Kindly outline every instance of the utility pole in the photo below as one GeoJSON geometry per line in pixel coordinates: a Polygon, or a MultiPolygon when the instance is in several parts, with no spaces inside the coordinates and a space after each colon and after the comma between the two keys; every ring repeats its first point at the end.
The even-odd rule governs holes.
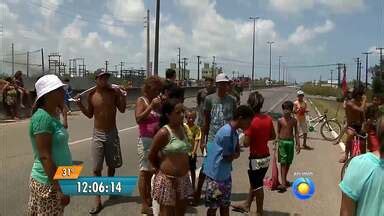
{"type": "Polygon", "coordinates": [[[271,73],[272,70],[271,61],[272,54],[271,53],[272,48],[271,50],[272,46],[273,42],[274,43],[273,41],[268,41],[267,44],[269,44],[270,56],[269,72],[269,81],[271,81],[272,76],[271,78],[272,73],[271,75],[272,71],[271,73]]]}
{"type": "Polygon", "coordinates": [[[333,70],[331,70],[331,89],[333,86],[333,70]]]}
{"type": "Polygon", "coordinates": [[[280,84],[281,80],[281,60],[282,56],[279,56],[279,78],[278,79],[280,84]]]}
{"type": "Polygon", "coordinates": [[[257,20],[261,17],[251,17],[248,19],[253,20],[253,39],[252,54],[253,52],[252,57],[252,85],[250,86],[253,86],[253,84],[255,76],[255,51],[256,35],[256,20],[257,20]]]}
{"type": "Polygon", "coordinates": [[[356,61],[357,61],[356,76],[356,81],[359,82],[359,72],[360,62],[360,58],[357,58],[356,61]]]}
{"type": "Polygon", "coordinates": [[[376,50],[379,50],[380,56],[380,76],[382,80],[384,79],[384,75],[383,64],[384,66],[383,57],[383,50],[384,48],[376,48],[376,50]]]}
{"type": "Polygon", "coordinates": [[[11,46],[13,47],[11,47],[12,51],[12,74],[13,76],[15,71],[14,70],[15,65],[14,52],[14,44],[13,42],[11,46]]]}
{"type": "Polygon", "coordinates": [[[150,70],[150,10],[147,10],[146,22],[147,34],[147,56],[146,63],[147,73],[147,77],[151,76],[152,74],[152,72],[150,70]]]}
{"type": "Polygon", "coordinates": [[[343,66],[339,63],[337,64],[338,66],[338,88],[342,87],[341,86],[341,66],[343,66]]]}
{"type": "Polygon", "coordinates": [[[198,71],[197,76],[197,81],[201,80],[200,79],[200,57],[202,56],[197,56],[198,62],[197,61],[198,66],[198,70],[197,73],[198,71]]]}
{"type": "Polygon", "coordinates": [[[216,64],[215,66],[216,62],[215,64],[216,58],[216,56],[213,56],[212,69],[212,78],[215,79],[216,75],[215,71],[216,73],[216,64]]]}
{"type": "Polygon", "coordinates": [[[29,51],[27,51],[27,60],[26,58],[27,62],[26,73],[27,77],[29,77],[29,51]]]}
{"type": "Polygon", "coordinates": [[[158,76],[158,69],[159,51],[159,35],[160,17],[160,0],[157,0],[156,7],[156,19],[155,36],[155,46],[154,63],[154,75],[157,76],[158,76]]]}
{"type": "Polygon", "coordinates": [[[365,79],[366,77],[365,82],[365,86],[367,90],[368,88],[368,75],[369,59],[369,55],[373,53],[371,52],[363,52],[362,54],[366,55],[366,70],[365,79]]]}
{"type": "MultiPolygon", "coordinates": [[[[124,62],[120,62],[120,78],[123,78],[123,66],[124,62]]],[[[148,64],[148,66],[149,66],[149,65],[148,64]]]]}
{"type": "Polygon", "coordinates": [[[286,83],[287,85],[289,80],[288,79],[288,66],[286,66],[286,83]]]}
{"type": "Polygon", "coordinates": [[[107,61],[105,61],[105,72],[108,73],[108,66],[109,62],[107,61]]]}
{"type": "Polygon", "coordinates": [[[44,52],[42,47],[41,50],[41,56],[42,70],[43,75],[45,73],[44,62],[44,52]]]}
{"type": "Polygon", "coordinates": [[[183,80],[186,80],[186,66],[187,62],[186,64],[187,58],[184,57],[183,60],[183,80]]]}
{"type": "Polygon", "coordinates": [[[179,71],[179,80],[181,80],[181,48],[178,48],[178,57],[179,71]]]}

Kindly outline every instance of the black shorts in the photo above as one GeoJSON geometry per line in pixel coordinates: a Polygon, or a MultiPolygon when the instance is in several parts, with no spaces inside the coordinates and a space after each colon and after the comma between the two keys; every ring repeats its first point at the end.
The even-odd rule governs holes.
{"type": "Polygon", "coordinates": [[[195,157],[189,156],[189,166],[191,171],[195,171],[196,170],[197,158],[195,157]]]}
{"type": "Polygon", "coordinates": [[[363,133],[362,129],[362,125],[361,124],[351,123],[353,124],[348,125],[348,129],[352,130],[357,134],[362,135],[363,133]]]}
{"type": "Polygon", "coordinates": [[[262,187],[263,187],[263,181],[268,170],[270,158],[268,155],[268,157],[256,158],[249,157],[249,166],[248,175],[251,187],[254,190],[258,189],[262,187]],[[252,166],[252,160],[256,160],[259,162],[260,162],[257,167],[256,168],[254,163],[252,166]]]}

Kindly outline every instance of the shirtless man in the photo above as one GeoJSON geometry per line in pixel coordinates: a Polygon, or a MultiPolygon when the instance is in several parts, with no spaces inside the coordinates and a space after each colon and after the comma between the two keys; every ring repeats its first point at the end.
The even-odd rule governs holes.
{"type": "Polygon", "coordinates": [[[310,112],[309,111],[306,101],[304,99],[304,92],[300,90],[297,93],[297,99],[294,103],[294,112],[298,125],[298,129],[299,127],[301,134],[302,132],[303,140],[303,149],[311,150],[312,148],[307,145],[307,141],[308,127],[306,119],[306,114],[310,112]]]}
{"type": "MultiPolygon", "coordinates": [[[[80,99],[77,103],[83,114],[89,118],[94,117],[94,127],[92,149],[92,155],[94,162],[93,173],[94,171],[94,176],[101,176],[102,174],[104,157],[108,168],[108,176],[114,176],[116,168],[122,167],[122,161],[118,131],[116,127],[116,118],[117,108],[121,113],[125,113],[126,103],[126,98],[118,88],[112,88],[108,81],[109,81],[110,74],[103,71],[98,71],[96,74],[96,88],[89,93],[88,100],[88,107],[86,108],[80,99]]],[[[95,201],[96,206],[88,212],[91,214],[97,214],[102,210],[101,197],[97,195],[95,201]]],[[[81,98],[79,95],[77,98],[81,98]]]]}
{"type": "MultiPolygon", "coordinates": [[[[364,114],[366,106],[366,98],[363,86],[359,85],[353,89],[352,95],[352,99],[347,101],[345,105],[346,118],[347,122],[347,132],[346,147],[344,156],[338,161],[343,164],[348,158],[351,148],[352,140],[356,133],[359,134],[362,132],[362,126],[365,119],[364,114]]],[[[362,153],[365,153],[365,147],[361,148],[362,153]]]]}

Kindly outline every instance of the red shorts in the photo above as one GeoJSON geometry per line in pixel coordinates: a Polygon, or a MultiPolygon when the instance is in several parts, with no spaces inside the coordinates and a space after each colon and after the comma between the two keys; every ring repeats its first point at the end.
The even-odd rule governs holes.
{"type": "Polygon", "coordinates": [[[375,131],[370,131],[368,134],[368,150],[371,152],[378,150],[380,145],[379,140],[377,136],[375,131]]]}

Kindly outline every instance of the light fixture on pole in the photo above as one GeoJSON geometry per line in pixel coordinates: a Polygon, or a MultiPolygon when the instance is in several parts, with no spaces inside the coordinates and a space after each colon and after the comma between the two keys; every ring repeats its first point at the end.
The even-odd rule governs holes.
{"type": "Polygon", "coordinates": [[[253,52],[252,57],[252,83],[253,83],[255,76],[254,78],[255,74],[255,51],[256,35],[256,20],[260,19],[260,17],[251,17],[248,19],[253,20],[253,39],[252,54],[253,52]]]}
{"type": "Polygon", "coordinates": [[[269,44],[270,56],[269,72],[269,81],[271,81],[272,76],[271,72],[272,74],[271,56],[272,58],[271,50],[272,52],[272,44],[275,42],[272,41],[268,41],[267,44],[269,44]]]}

